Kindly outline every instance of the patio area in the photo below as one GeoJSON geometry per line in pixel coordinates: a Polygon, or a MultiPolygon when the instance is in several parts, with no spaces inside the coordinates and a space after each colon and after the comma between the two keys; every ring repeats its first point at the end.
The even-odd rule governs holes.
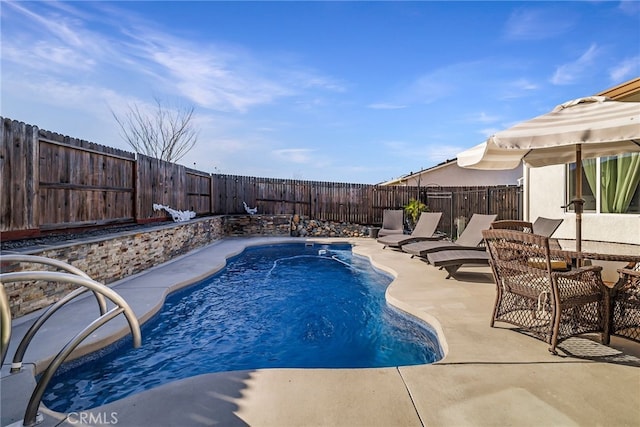
{"type": "MultiPolygon", "coordinates": [[[[488,327],[495,298],[495,286],[489,267],[463,267],[453,279],[446,280],[447,273],[399,251],[385,249],[372,238],[348,239],[355,245],[354,252],[369,258],[376,267],[391,273],[396,277],[387,291],[387,299],[393,305],[430,323],[437,331],[446,357],[431,365],[375,369],[277,369],[242,371],[203,375],[171,383],[89,411],[91,425],[160,426],[250,425],[255,426],[516,426],[634,426],[640,419],[640,344],[614,337],[609,346],[600,345],[596,334],[570,339],[559,344],[559,357],[549,354],[546,343],[513,330],[513,326],[498,323],[496,328],[488,327]]],[[[301,242],[300,238],[228,238],[111,285],[127,301],[142,321],[151,317],[169,291],[201,279],[223,267],[226,258],[237,254],[250,245],[280,242],[301,242]]],[[[70,320],[85,324],[95,317],[95,300],[83,298],[51,319],[47,330],[36,336],[24,359],[31,364],[20,375],[8,376],[9,363],[2,368],[2,426],[21,421],[28,398],[27,389],[34,379],[29,369],[55,355],[72,336],[64,325],[70,320]]],[[[125,322],[121,319],[104,326],[82,346],[83,352],[93,351],[123,332],[125,322]]],[[[81,424],[83,414],[62,415],[44,410],[44,426],[81,424]]],[[[35,316],[29,315],[14,321],[12,342],[7,361],[12,357],[15,347],[35,316]]],[[[309,239],[323,242],[348,241],[344,239],[309,239]]]]}

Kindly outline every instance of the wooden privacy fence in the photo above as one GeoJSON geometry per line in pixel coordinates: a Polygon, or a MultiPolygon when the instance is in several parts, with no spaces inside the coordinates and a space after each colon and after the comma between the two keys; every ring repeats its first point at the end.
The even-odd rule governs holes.
{"type": "Polygon", "coordinates": [[[26,182],[31,182],[30,186],[38,189],[37,205],[38,225],[41,230],[57,229],[60,225],[77,227],[110,222],[131,222],[135,217],[134,199],[135,159],[126,153],[82,141],[66,142],[54,135],[40,132],[38,144],[34,144],[38,153],[37,176],[26,177],[26,182]]]}
{"type": "Polygon", "coordinates": [[[243,201],[251,208],[257,207],[259,213],[272,214],[297,214],[316,219],[362,224],[381,224],[383,210],[401,208],[412,198],[417,198],[419,194],[418,187],[396,187],[361,184],[265,178],[217,174],[212,176],[213,214],[231,214],[244,212],[243,201]]]}
{"type": "Polygon", "coordinates": [[[461,218],[466,223],[474,213],[485,214],[497,214],[497,220],[510,219],[523,219],[522,193],[523,188],[519,186],[449,187],[431,186],[420,190],[420,200],[427,204],[429,210],[443,213],[437,230],[454,237],[457,230],[457,222],[461,218]]]}
{"type": "Polygon", "coordinates": [[[179,210],[194,210],[201,215],[211,213],[210,178],[208,174],[156,159],[42,130],[30,125],[1,117],[0,140],[0,168],[1,186],[0,229],[1,237],[7,239],[37,236],[43,232],[127,223],[156,221],[166,219],[166,213],[153,211],[153,203],[166,205],[179,210]]]}
{"type": "Polygon", "coordinates": [[[244,214],[243,201],[263,214],[298,214],[312,219],[368,225],[381,225],[384,209],[400,209],[413,198],[418,198],[427,204],[430,210],[444,212],[439,230],[451,235],[454,230],[454,221],[461,216],[468,218],[474,213],[496,213],[499,219],[522,219],[522,190],[516,186],[480,187],[408,187],[250,177],[207,173],[157,159],[41,130],[34,126],[2,117],[0,157],[1,199],[0,238],[14,239],[38,235],[45,232],[128,223],[140,223],[164,220],[168,214],[152,210],[155,203],[179,210],[191,210],[200,216],[216,214],[244,214]]]}

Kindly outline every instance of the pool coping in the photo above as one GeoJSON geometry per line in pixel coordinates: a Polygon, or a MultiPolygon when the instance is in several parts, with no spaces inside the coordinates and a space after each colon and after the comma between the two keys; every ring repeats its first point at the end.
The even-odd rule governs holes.
{"type": "MultiPolygon", "coordinates": [[[[168,384],[92,410],[94,414],[118,413],[119,425],[135,425],[153,419],[155,425],[212,425],[445,425],[472,424],[476,425],[527,424],[526,420],[568,425],[615,424],[632,424],[640,418],[639,364],[613,363],[609,360],[639,359],[640,347],[625,340],[614,340],[611,347],[601,346],[589,339],[580,338],[566,345],[573,351],[587,346],[589,352],[614,350],[620,353],[602,362],[591,358],[549,355],[545,343],[513,331],[507,325],[489,329],[489,318],[495,292],[487,267],[468,268],[458,274],[457,279],[445,279],[446,273],[398,251],[385,249],[371,238],[321,238],[258,237],[223,239],[144,272],[111,284],[132,306],[142,322],[153,316],[161,306],[167,294],[202,279],[224,267],[227,258],[240,254],[246,247],[267,244],[309,241],[321,243],[352,243],[356,254],[368,257],[375,267],[392,274],[395,278],[385,294],[391,305],[429,322],[437,332],[445,357],[434,364],[409,367],[365,369],[269,369],[204,375],[168,384]],[[569,408],[567,401],[581,401],[592,395],[600,396],[607,393],[606,411],[569,408]],[[634,399],[635,406],[619,404],[622,397],[634,399]],[[550,389],[563,398],[558,403],[548,395],[550,389]],[[183,418],[194,411],[200,414],[196,419],[183,418]],[[542,377],[537,380],[529,378],[537,372],[542,377]],[[596,380],[603,374],[609,381],[596,380]]],[[[63,340],[65,319],[96,313],[95,301],[87,297],[77,303],[72,312],[60,313],[58,326],[51,326],[48,334],[59,339],[36,337],[25,358],[32,367],[43,363],[60,349],[63,340]]],[[[105,326],[78,354],[85,354],[116,340],[126,334],[126,324],[123,319],[120,325],[105,326]]],[[[34,314],[15,320],[12,343],[17,343],[34,314]]],[[[45,409],[46,421],[42,425],[56,425],[64,419],[63,415],[45,409]]],[[[4,426],[6,409],[17,405],[17,395],[11,404],[2,392],[4,426]]],[[[77,425],[78,420],[69,418],[61,425],[77,425]]],[[[3,367],[3,383],[6,377],[6,363],[3,367]]],[[[14,353],[11,346],[8,358],[14,353]]]]}

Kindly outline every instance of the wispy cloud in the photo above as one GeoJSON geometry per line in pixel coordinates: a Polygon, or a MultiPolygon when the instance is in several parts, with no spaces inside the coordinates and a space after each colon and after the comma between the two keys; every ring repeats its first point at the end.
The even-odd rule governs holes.
{"type": "Polygon", "coordinates": [[[427,147],[425,151],[425,159],[427,160],[427,164],[439,163],[457,157],[457,154],[466,149],[456,145],[452,145],[442,144],[444,145],[439,145],[427,147]]]}
{"type": "Polygon", "coordinates": [[[611,78],[612,83],[618,83],[630,78],[634,76],[640,75],[640,55],[638,55],[624,60],[617,64],[609,70],[610,80],[611,78]]]}
{"type": "Polygon", "coordinates": [[[571,15],[564,10],[560,13],[557,9],[553,8],[537,9],[526,9],[522,8],[514,11],[506,22],[504,30],[505,38],[511,40],[538,40],[552,38],[556,37],[569,31],[574,25],[574,21],[571,15]]]}
{"type": "Polygon", "coordinates": [[[425,103],[429,104],[438,100],[439,99],[452,95],[455,91],[457,87],[452,78],[447,76],[443,70],[438,70],[438,71],[426,74],[415,80],[408,90],[408,92],[405,96],[414,102],[425,103]]]}
{"type": "Polygon", "coordinates": [[[386,152],[395,156],[403,156],[410,152],[413,148],[412,146],[404,141],[394,140],[387,140],[379,143],[382,147],[386,148],[386,152]]]}
{"type": "Polygon", "coordinates": [[[3,54],[3,60],[12,61],[19,64],[26,69],[43,71],[42,64],[47,63],[46,73],[73,73],[79,70],[87,72],[96,68],[98,63],[105,55],[108,50],[109,43],[101,37],[88,30],[81,19],[72,15],[63,15],[58,12],[57,3],[51,3],[52,7],[45,7],[41,10],[35,11],[24,6],[25,3],[3,2],[5,27],[8,22],[12,22],[11,37],[7,37],[5,32],[2,42],[3,54]],[[30,21],[35,25],[23,25],[30,21]]]}
{"type": "Polygon", "coordinates": [[[491,81],[482,79],[486,76],[490,75],[489,71],[502,65],[493,63],[490,59],[479,61],[473,61],[452,63],[436,69],[425,72],[404,88],[397,97],[402,105],[409,104],[431,104],[440,100],[457,96],[466,96],[465,91],[476,92],[479,88],[476,81],[483,80],[482,90],[491,90],[491,81]],[[474,80],[470,80],[468,76],[474,76],[474,80]]]}
{"type": "Polygon", "coordinates": [[[367,105],[367,108],[381,110],[394,110],[408,108],[404,105],[389,103],[379,102],[381,103],[374,103],[367,105]]]}
{"type": "Polygon", "coordinates": [[[306,148],[290,148],[288,149],[280,149],[272,151],[272,152],[278,159],[283,160],[290,162],[302,164],[306,164],[311,163],[314,159],[314,154],[313,156],[315,150],[306,148]]]}
{"type": "Polygon", "coordinates": [[[82,29],[82,22],[69,16],[63,16],[50,10],[48,16],[44,16],[25,7],[18,2],[10,2],[3,2],[5,6],[13,9],[29,20],[31,20],[38,24],[38,28],[43,32],[47,32],[66,44],[77,47],[86,45],[87,41],[77,32],[78,28],[82,29]]]}
{"type": "Polygon", "coordinates": [[[35,42],[29,50],[25,50],[21,45],[14,40],[12,41],[3,42],[2,51],[3,61],[10,61],[19,65],[25,70],[34,71],[42,71],[42,64],[47,64],[47,70],[49,74],[67,73],[72,70],[76,72],[80,71],[85,72],[92,70],[96,64],[95,60],[69,47],[45,41],[35,42]]]}
{"type": "Polygon", "coordinates": [[[53,77],[31,80],[33,79],[21,79],[13,74],[7,76],[13,83],[9,93],[22,93],[37,94],[42,102],[53,106],[62,105],[71,106],[82,105],[84,112],[92,112],[93,114],[102,116],[108,113],[108,106],[113,106],[114,109],[125,108],[129,104],[136,101],[134,97],[123,95],[111,89],[89,84],[71,84],[67,82],[61,81],[53,77]],[[96,102],[96,99],[101,100],[101,102],[96,102]]]}
{"type": "Polygon", "coordinates": [[[523,69],[528,70],[529,64],[523,66],[521,61],[497,57],[487,57],[482,60],[456,63],[445,66],[423,75],[408,87],[399,98],[407,104],[423,104],[428,105],[442,102],[451,103],[455,100],[465,99],[459,105],[458,112],[463,113],[466,107],[469,111],[477,110],[478,106],[493,102],[499,102],[529,96],[540,89],[540,85],[531,78],[523,77],[514,79],[514,75],[523,74],[523,69]]]}
{"type": "Polygon", "coordinates": [[[348,85],[338,79],[329,76],[323,75],[313,70],[307,69],[298,64],[290,64],[286,63],[277,73],[281,75],[285,81],[293,83],[297,87],[303,88],[320,89],[331,92],[340,93],[346,92],[348,89],[348,85]],[[292,68],[288,69],[290,65],[292,68]]]}
{"type": "Polygon", "coordinates": [[[467,117],[467,121],[474,123],[492,123],[496,122],[501,119],[500,118],[499,116],[495,115],[489,114],[483,111],[483,112],[476,113],[471,115],[467,117]]]}
{"type": "Polygon", "coordinates": [[[492,127],[488,127],[490,128],[485,128],[478,131],[478,134],[483,138],[481,139],[485,139],[494,134],[502,130],[504,130],[504,128],[492,127]]]}
{"type": "Polygon", "coordinates": [[[500,89],[500,99],[506,100],[509,99],[514,99],[526,96],[539,89],[540,89],[540,85],[529,80],[530,79],[523,78],[512,81],[505,82],[500,89]]]}
{"type": "Polygon", "coordinates": [[[65,15],[61,16],[58,3],[27,4],[7,3],[22,18],[30,21],[35,25],[25,25],[23,31],[16,25],[11,38],[3,39],[3,59],[42,73],[41,64],[46,62],[49,73],[55,66],[57,72],[68,77],[79,70],[92,73],[92,80],[110,84],[108,70],[117,67],[126,69],[131,81],[147,82],[152,77],[151,86],[160,87],[168,94],[184,97],[199,106],[216,111],[245,113],[252,107],[273,103],[280,99],[314,90],[336,92],[344,91],[346,86],[337,80],[296,63],[261,59],[261,53],[253,53],[241,47],[179,38],[130,13],[123,13],[115,7],[99,8],[105,19],[100,20],[101,26],[109,26],[111,31],[93,31],[90,23],[98,19],[85,13],[74,13],[72,6],[65,4],[65,15]],[[25,30],[32,27],[39,28],[37,32],[25,30]]]}
{"type": "Polygon", "coordinates": [[[413,165],[422,160],[424,165],[431,165],[437,163],[456,157],[457,153],[465,149],[458,145],[440,144],[426,144],[427,141],[418,145],[397,140],[393,141],[383,141],[381,144],[387,150],[386,152],[396,157],[410,159],[413,165]]]}
{"type": "Polygon", "coordinates": [[[175,82],[175,87],[181,95],[201,106],[216,110],[245,112],[251,107],[272,102],[275,98],[291,95],[291,90],[279,83],[254,74],[247,70],[242,63],[242,58],[230,52],[221,53],[211,50],[199,49],[175,43],[165,39],[165,43],[147,50],[147,58],[153,61],[160,67],[157,71],[159,79],[175,82]]]}
{"type": "Polygon", "coordinates": [[[622,0],[624,1],[620,1],[619,8],[622,12],[630,16],[636,16],[640,15],[640,3],[636,0],[622,0]]]}
{"type": "Polygon", "coordinates": [[[555,72],[551,79],[551,83],[555,85],[564,85],[571,84],[579,80],[585,72],[589,70],[599,55],[600,50],[596,44],[592,44],[577,60],[558,66],[555,72]]]}
{"type": "Polygon", "coordinates": [[[271,57],[269,62],[261,61],[260,55],[256,55],[241,47],[236,46],[183,40],[148,28],[139,35],[130,35],[136,41],[129,46],[143,64],[148,64],[148,72],[167,87],[174,87],[178,94],[183,96],[199,105],[213,110],[244,113],[253,107],[272,103],[281,98],[302,94],[310,90],[340,92],[344,90],[344,86],[334,79],[289,62],[281,63],[271,57]]]}

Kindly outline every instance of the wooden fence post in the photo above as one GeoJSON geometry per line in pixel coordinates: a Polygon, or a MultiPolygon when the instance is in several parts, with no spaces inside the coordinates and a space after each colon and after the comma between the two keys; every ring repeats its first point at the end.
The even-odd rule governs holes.
{"type": "Polygon", "coordinates": [[[0,132],[0,195],[2,202],[0,209],[0,236],[7,239],[36,236],[40,234],[39,213],[39,161],[38,128],[24,123],[1,117],[2,125],[0,132]]]}

